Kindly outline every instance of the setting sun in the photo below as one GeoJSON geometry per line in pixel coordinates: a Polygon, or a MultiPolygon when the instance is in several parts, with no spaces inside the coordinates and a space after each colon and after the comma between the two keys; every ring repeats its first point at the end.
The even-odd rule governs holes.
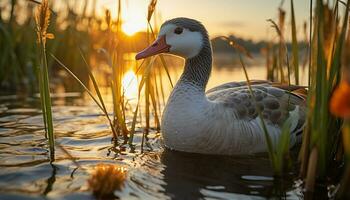
{"type": "Polygon", "coordinates": [[[122,87],[124,92],[124,96],[128,99],[137,99],[138,91],[138,82],[137,78],[135,74],[131,69],[130,71],[126,72],[123,77],[122,83],[122,87]]]}
{"type": "Polygon", "coordinates": [[[143,23],[139,21],[134,20],[132,21],[127,21],[123,22],[122,27],[123,32],[128,35],[131,36],[138,32],[139,32],[145,29],[145,24],[143,24],[143,23]]]}

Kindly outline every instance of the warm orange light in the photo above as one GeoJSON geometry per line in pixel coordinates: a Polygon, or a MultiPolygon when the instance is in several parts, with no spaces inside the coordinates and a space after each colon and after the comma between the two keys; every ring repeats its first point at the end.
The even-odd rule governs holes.
{"type": "Polygon", "coordinates": [[[138,93],[138,82],[137,78],[135,74],[131,69],[130,71],[126,72],[123,77],[122,82],[122,87],[124,92],[124,96],[128,99],[130,100],[133,99],[137,99],[138,93]]]}
{"type": "Polygon", "coordinates": [[[330,109],[331,113],[339,117],[348,118],[350,117],[350,85],[348,82],[344,81],[342,81],[339,85],[334,91],[330,101],[330,109]]]}
{"type": "Polygon", "coordinates": [[[123,32],[128,35],[131,36],[138,32],[139,32],[145,29],[145,24],[139,21],[134,20],[132,21],[127,21],[123,22],[122,27],[123,32]]]}

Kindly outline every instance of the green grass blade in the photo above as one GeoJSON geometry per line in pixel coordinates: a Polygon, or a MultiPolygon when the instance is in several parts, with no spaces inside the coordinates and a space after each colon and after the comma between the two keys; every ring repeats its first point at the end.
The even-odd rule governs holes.
{"type": "MultiPolygon", "coordinates": [[[[52,54],[51,55],[55,61],[71,75],[84,89],[93,100],[103,113],[104,115],[107,119],[111,128],[113,135],[117,135],[111,119],[110,118],[106,109],[99,103],[98,99],[95,98],[93,94],[81,81],[74,73],[61,62],[52,54]]],[[[116,136],[115,139],[114,137],[115,141],[116,141],[116,136]]]]}
{"type": "Polygon", "coordinates": [[[113,135],[113,137],[116,141],[117,137],[117,133],[110,118],[109,118],[107,110],[103,99],[100,91],[96,80],[93,74],[92,73],[91,68],[87,61],[86,60],[80,47],[79,48],[79,52],[85,64],[85,68],[87,71],[91,80],[92,80],[93,85],[100,102],[102,108],[105,114],[107,113],[106,117],[107,117],[111,127],[113,135]]]}
{"type": "Polygon", "coordinates": [[[46,114],[46,110],[44,98],[44,94],[42,74],[40,67],[41,66],[36,66],[35,69],[36,76],[38,80],[40,99],[42,111],[44,123],[45,135],[46,140],[48,137],[47,125],[46,118],[47,120],[46,114]]]}
{"type": "Polygon", "coordinates": [[[262,116],[260,108],[258,107],[256,102],[254,93],[252,89],[249,77],[247,72],[246,67],[243,61],[241,54],[239,52],[239,55],[240,63],[243,69],[246,80],[247,80],[249,91],[252,97],[253,102],[256,107],[260,119],[264,134],[268,149],[269,155],[271,160],[274,160],[274,155],[273,153],[274,151],[271,139],[268,131],[264,120],[262,116]]]}
{"type": "Polygon", "coordinates": [[[43,90],[46,118],[47,128],[47,132],[49,140],[50,154],[50,158],[53,162],[55,155],[55,147],[54,138],[53,121],[52,116],[51,101],[49,85],[48,70],[46,54],[45,46],[41,40],[42,61],[43,64],[42,69],[43,67],[42,76],[43,84],[43,90]]]}
{"type": "Polygon", "coordinates": [[[52,54],[51,55],[55,61],[71,75],[84,89],[94,101],[100,109],[104,112],[104,110],[102,106],[100,105],[99,101],[95,98],[93,94],[78,77],[57,58],[52,54]]]}
{"type": "MultiPolygon", "coordinates": [[[[330,78],[331,84],[328,86],[333,87],[339,82],[334,82],[336,78],[339,78],[341,70],[340,71],[341,65],[341,54],[343,49],[347,31],[348,25],[349,12],[345,12],[344,20],[343,23],[340,36],[339,36],[337,41],[336,42],[336,47],[333,58],[334,57],[333,61],[331,65],[330,78]]],[[[350,7],[348,6],[350,5],[349,0],[346,5],[346,10],[349,10],[350,7]]]]}
{"type": "Polygon", "coordinates": [[[139,109],[139,105],[141,97],[141,92],[143,88],[146,83],[147,79],[149,78],[150,72],[150,71],[155,60],[155,57],[148,59],[146,59],[146,69],[143,75],[142,76],[139,86],[138,91],[138,100],[136,108],[134,112],[133,117],[132,125],[128,141],[129,145],[132,145],[134,136],[137,119],[137,117],[139,109]]]}
{"type": "Polygon", "coordinates": [[[288,163],[290,162],[289,158],[289,154],[290,134],[290,122],[288,119],[283,125],[280,139],[279,139],[275,154],[276,159],[275,160],[275,173],[279,174],[277,175],[282,175],[283,171],[288,167],[288,163]]]}

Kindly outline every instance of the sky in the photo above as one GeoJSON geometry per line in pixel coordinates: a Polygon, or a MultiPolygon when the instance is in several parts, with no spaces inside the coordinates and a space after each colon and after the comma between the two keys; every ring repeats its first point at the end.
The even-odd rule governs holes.
{"type": "MultiPolygon", "coordinates": [[[[196,19],[202,22],[206,27],[212,37],[219,35],[235,34],[243,38],[257,40],[266,39],[273,37],[274,31],[266,20],[271,18],[277,21],[278,17],[278,8],[281,4],[281,0],[158,0],[157,8],[161,21],[177,17],[187,17],[196,19]]],[[[149,0],[122,0],[122,15],[125,22],[132,26],[146,28],[146,19],[149,0]]],[[[298,34],[302,36],[302,25],[308,19],[309,11],[309,1],[305,0],[294,0],[295,13],[299,32],[298,34]]],[[[102,14],[104,10],[108,8],[112,11],[112,16],[116,16],[117,10],[117,0],[98,0],[97,7],[98,11],[102,14]]],[[[290,23],[290,0],[285,0],[282,7],[287,13],[286,23],[290,23]]]]}

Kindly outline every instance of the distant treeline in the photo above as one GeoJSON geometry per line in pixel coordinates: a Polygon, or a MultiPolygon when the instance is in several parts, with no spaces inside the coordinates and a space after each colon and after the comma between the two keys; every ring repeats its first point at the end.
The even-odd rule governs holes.
{"type": "MultiPolygon", "coordinates": [[[[263,41],[258,41],[256,42],[250,39],[245,39],[237,37],[233,35],[229,36],[229,38],[237,43],[242,46],[251,53],[260,53],[265,49],[269,47],[271,48],[271,47],[279,45],[277,42],[274,43],[262,40],[263,41]]],[[[218,37],[211,39],[214,53],[232,53],[234,52],[233,48],[229,45],[227,41],[222,38],[218,37]]],[[[307,43],[303,42],[299,42],[299,49],[304,49],[307,47],[307,43]]],[[[287,48],[290,52],[291,48],[291,43],[287,43],[287,48]]]]}

